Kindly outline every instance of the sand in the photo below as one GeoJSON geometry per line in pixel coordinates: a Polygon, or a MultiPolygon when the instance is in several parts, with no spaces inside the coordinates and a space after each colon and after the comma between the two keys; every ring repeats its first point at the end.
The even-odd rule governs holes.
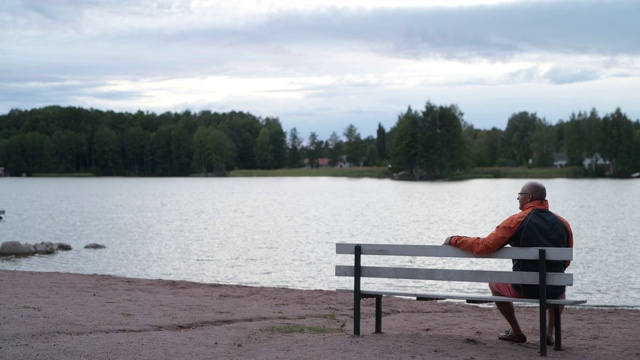
{"type": "MultiPolygon", "coordinates": [[[[354,336],[352,318],[353,299],[350,294],[331,291],[283,289],[158,280],[133,279],[110,276],[10,271],[0,271],[0,359],[372,359],[538,359],[538,308],[518,307],[518,316],[529,341],[521,345],[497,340],[497,334],[509,327],[493,306],[479,306],[448,302],[424,302],[406,299],[384,298],[383,334],[374,334],[374,300],[363,300],[362,336],[354,336]]],[[[640,359],[640,348],[637,330],[640,325],[640,310],[599,309],[573,307],[563,313],[563,351],[549,350],[548,359],[640,359]]]]}

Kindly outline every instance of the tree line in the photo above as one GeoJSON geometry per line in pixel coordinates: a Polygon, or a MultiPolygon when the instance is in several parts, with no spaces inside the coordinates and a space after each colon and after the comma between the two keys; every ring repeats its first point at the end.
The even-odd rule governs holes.
{"type": "Polygon", "coordinates": [[[409,178],[445,178],[478,167],[511,166],[548,167],[554,165],[554,154],[565,153],[569,164],[582,167],[586,159],[592,164],[585,170],[587,175],[625,177],[640,170],[640,122],[632,121],[619,109],[602,117],[594,110],[575,113],[553,125],[534,113],[522,112],[511,114],[505,130],[494,128],[488,130],[476,129],[463,119],[463,113],[454,105],[443,106],[427,102],[422,110],[408,109],[399,115],[394,126],[388,131],[379,123],[375,136],[362,137],[354,125],[350,124],[339,134],[333,131],[327,140],[321,140],[315,131],[305,137],[294,128],[285,133],[278,118],[261,118],[245,112],[167,112],[160,114],[139,111],[135,113],[55,106],[26,110],[14,109],[0,116],[0,166],[11,174],[59,173],[63,174],[88,173],[105,176],[186,176],[195,174],[222,175],[233,169],[268,169],[318,167],[323,159],[331,166],[387,166],[395,173],[402,173],[409,178]]]}

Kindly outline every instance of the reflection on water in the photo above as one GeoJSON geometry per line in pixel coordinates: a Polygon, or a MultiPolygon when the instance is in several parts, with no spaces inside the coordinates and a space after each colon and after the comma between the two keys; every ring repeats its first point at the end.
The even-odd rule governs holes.
{"type": "MultiPolygon", "coordinates": [[[[0,262],[0,269],[108,274],[132,277],[191,280],[201,282],[323,289],[348,286],[348,279],[335,279],[333,268],[336,263],[349,263],[349,257],[335,255],[335,242],[430,244],[439,244],[449,235],[485,236],[503,219],[517,211],[516,194],[524,181],[508,179],[455,182],[403,182],[369,179],[315,178],[44,178],[2,178],[0,182],[0,207],[7,211],[0,225],[0,241],[14,240],[33,243],[48,241],[70,243],[75,250],[54,255],[0,262]],[[95,242],[105,244],[104,250],[85,250],[84,245],[95,242]]],[[[636,278],[635,266],[640,260],[638,237],[639,212],[629,199],[640,199],[640,180],[579,180],[555,179],[545,180],[551,209],[570,221],[575,235],[576,257],[570,268],[575,275],[571,296],[586,299],[593,305],[640,305],[640,286],[636,278]]],[[[486,284],[462,285],[468,290],[486,293],[486,284]]],[[[456,284],[435,284],[439,291],[456,291],[456,284]]],[[[388,285],[405,290],[416,285],[393,282],[388,285]]],[[[509,269],[509,263],[496,263],[496,268],[509,269]]]]}

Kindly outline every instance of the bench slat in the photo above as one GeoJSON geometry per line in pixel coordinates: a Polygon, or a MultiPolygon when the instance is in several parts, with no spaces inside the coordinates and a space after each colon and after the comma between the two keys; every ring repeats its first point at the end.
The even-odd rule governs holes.
{"type": "MultiPolygon", "coordinates": [[[[487,302],[513,302],[539,304],[539,299],[518,298],[514,298],[498,296],[464,294],[438,293],[427,293],[405,292],[384,291],[376,290],[361,290],[361,294],[366,295],[377,295],[403,297],[414,298],[421,298],[441,300],[447,299],[454,300],[476,301],[487,302]]],[[[578,305],[586,303],[586,300],[558,299],[547,299],[547,304],[568,305],[578,305]]],[[[353,292],[353,289],[337,289],[337,291],[344,292],[353,292]]]]}
{"type": "MultiPolygon", "coordinates": [[[[542,248],[534,247],[529,248],[511,247],[504,247],[491,254],[483,255],[475,255],[451,246],[435,245],[412,245],[390,244],[360,244],[362,249],[362,255],[410,256],[423,257],[441,257],[464,258],[486,258],[509,259],[538,260],[538,250],[542,248]]],[[[547,260],[573,260],[573,249],[569,248],[544,248],[546,251],[546,256],[547,260]]],[[[354,254],[355,243],[336,243],[336,254],[354,254]]]]}
{"type": "MultiPolygon", "coordinates": [[[[536,272],[502,271],[468,270],[446,269],[410,268],[400,267],[383,267],[363,266],[361,276],[371,278],[385,278],[419,280],[454,281],[467,282],[497,282],[521,284],[530,284],[535,285],[539,284],[539,274],[536,272]]],[[[569,273],[547,273],[547,285],[566,286],[573,286],[573,274],[569,273]]],[[[336,265],[335,270],[335,276],[345,276],[354,277],[354,266],[342,265],[336,265]]]]}

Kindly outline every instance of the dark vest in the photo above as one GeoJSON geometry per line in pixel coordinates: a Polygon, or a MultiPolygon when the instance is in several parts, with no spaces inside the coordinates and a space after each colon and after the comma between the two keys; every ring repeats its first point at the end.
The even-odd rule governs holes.
{"type": "MultiPolygon", "coordinates": [[[[546,209],[533,209],[525,218],[514,234],[507,243],[514,247],[569,247],[569,234],[563,222],[554,214],[546,209]]],[[[513,260],[513,271],[538,271],[539,265],[539,261],[533,260],[513,260]]],[[[513,284],[515,290],[528,298],[535,298],[539,297],[539,286],[535,285],[531,285],[513,284]]],[[[564,272],[567,264],[563,261],[546,261],[546,268],[548,272],[564,272]]],[[[557,298],[565,292],[565,286],[547,286],[547,298],[557,298]]]]}

